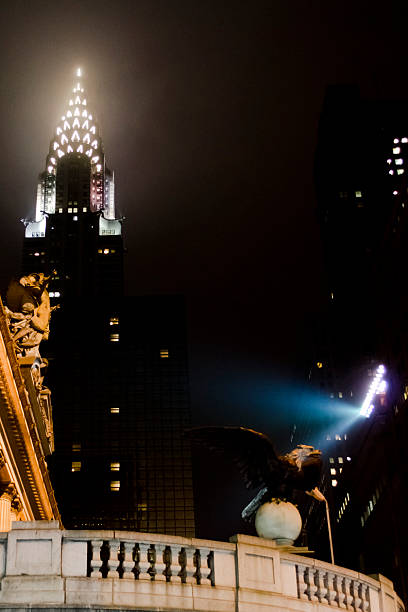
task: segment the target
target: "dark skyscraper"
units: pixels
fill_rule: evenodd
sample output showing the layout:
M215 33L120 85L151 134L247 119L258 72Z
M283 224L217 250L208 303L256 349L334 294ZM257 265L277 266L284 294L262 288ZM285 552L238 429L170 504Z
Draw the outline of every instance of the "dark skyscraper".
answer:
M194 517L190 447L182 434L190 422L190 413L184 300L179 296L124 297L122 224L115 211L114 184L113 174L107 167L98 125L88 106L79 71L73 94L51 141L45 172L39 175L35 221L26 222L23 263L24 271L55 272L49 288L52 305L62 305L52 316L49 346L50 372L48 382L53 391L56 452L51 463L51 473L64 524L68 528L113 528L194 536Z
M404 280L407 257L408 127L406 103L377 102L361 98L357 87L331 87L327 94L320 122L316 164L316 187L325 255L327 307L315 338L314 360L310 365L310 380L319 385L328 405L331 418L326 419L323 444L327 450L327 467L323 489L331 504L336 562L367 573L377 570L393 580L404 599L408 599L407 569L408 559L404 544L407 538L406 514L407 508L406 498L408 367L408 290ZM326 530L317 528L318 516L311 514L307 526L315 537L314 547L321 550L321 543L327 541ZM382 386L376 386L379 372L385 377Z

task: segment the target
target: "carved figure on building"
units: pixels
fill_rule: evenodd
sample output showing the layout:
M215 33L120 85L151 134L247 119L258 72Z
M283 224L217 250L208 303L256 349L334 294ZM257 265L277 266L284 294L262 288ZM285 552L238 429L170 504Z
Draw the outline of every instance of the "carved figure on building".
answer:
M241 516L246 520L253 520L258 509L265 503L273 499L293 501L295 491L300 490L320 500L322 495L318 489L322 465L321 456L321 451L306 445L299 445L289 453L281 456L277 454L270 439L266 435L251 429L240 427L198 427L188 431L187 435L194 441L205 446L210 450L228 454L237 466L243 478L247 488L260 488L259 492L243 511Z
M39 356L39 346L42 340L49 338L49 324L51 312L59 306L51 307L47 289L51 276L47 276L42 273L33 273L16 280L12 280L8 288L6 313L9 319L9 327L15 346L17 354L23 356L32 355Z

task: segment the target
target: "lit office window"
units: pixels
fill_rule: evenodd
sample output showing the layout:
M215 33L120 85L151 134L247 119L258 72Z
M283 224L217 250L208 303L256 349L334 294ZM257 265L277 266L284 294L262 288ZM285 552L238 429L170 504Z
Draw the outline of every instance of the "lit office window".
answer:
M72 446L72 451L75 452L80 452L81 450L81 443L73 443Z
M109 254L109 249L107 248L106 247L103 251L104 254Z
M336 475L336 470L335 468L331 468L330 470L330 474L332 475Z
M393 140L394 144L398 144L399 143L399 139L396 138Z
M68 208L68 213L72 213L72 208Z
M111 333L110 336L110 341L113 342L119 342L119 334L117 333Z
M110 465L110 470L113 471L119 471L120 469L120 462L111 462Z
M336 487L338 483L339 482L335 479L332 479L331 483L332 487Z
M74 472L79 472L81 469L81 461L73 461L71 465L71 471Z
M404 169L397 169L397 175L400 175L404 174Z
M405 137L401 139L401 143L406 143L408 142L408 138Z
M161 349L160 352L160 358L167 358L169 357L169 353L168 349Z
M335 436L336 441L337 440L341 440L341 435L337 434Z
M117 317L111 317L109 321L109 323L111 326L115 325L119 325L119 318Z
M120 411L119 407L111 407L110 410L111 414L119 414Z
M329 458L329 463L333 464L334 462L334 458L332 457Z
M110 484L110 490L118 492L120 489L120 481L111 481Z
M59 208L58 211L59 213L63 213L63 209L61 208Z
M400 147L394 147L393 150L393 154L399 154L401 151Z
M73 215L73 220L76 221L78 220L78 216L76 214L74 217Z
M355 197L357 198L361 198L362 196L362 192L360 191L355 191Z
M395 164L399 166L403 165L403 160L402 158L398 158L395 160Z
M343 457L338 457L338 463L342 464L343 462Z

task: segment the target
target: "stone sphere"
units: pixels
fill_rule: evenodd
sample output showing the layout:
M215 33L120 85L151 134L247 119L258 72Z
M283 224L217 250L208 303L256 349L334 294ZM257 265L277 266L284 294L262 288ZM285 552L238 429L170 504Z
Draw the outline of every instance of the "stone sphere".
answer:
M273 540L279 545L292 545L301 532L302 523L300 513L292 503L278 500L264 503L257 511L255 519L255 526L258 536L264 538Z

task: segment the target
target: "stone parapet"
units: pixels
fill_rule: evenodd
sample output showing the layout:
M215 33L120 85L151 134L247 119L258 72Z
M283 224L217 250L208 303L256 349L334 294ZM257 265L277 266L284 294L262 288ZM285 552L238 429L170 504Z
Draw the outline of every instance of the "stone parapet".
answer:
M363 612L404 612L404 606L394 591L392 583L383 576L371 577L278 548L269 540L249 536L237 535L228 543L154 534L113 531L62 531L57 521L13 522L11 532L0 534L0 608L17 610L58 610L69 608L79 611L91 608L102 610L122 609L151 611L164 610L172 611L252 612L258 608L264 611L319 612L335 608Z

